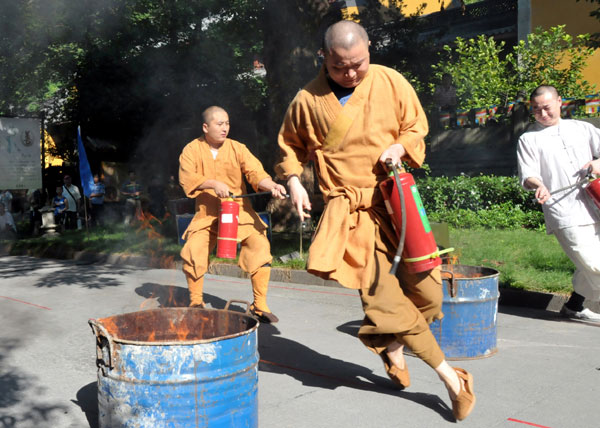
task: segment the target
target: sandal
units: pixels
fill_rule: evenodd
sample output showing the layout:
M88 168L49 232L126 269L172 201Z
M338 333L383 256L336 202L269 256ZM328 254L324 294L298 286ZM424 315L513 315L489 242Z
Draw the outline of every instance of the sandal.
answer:
M407 368L401 369L392 363L388 356L385 350L378 354L382 360L387 374L392 381L403 389L410 387L410 377L409 372Z
M460 421L466 418L470 413L474 407L476 400L476 398L473 392L473 376L463 369L457 367L453 367L458 376L461 387L460 393L458 395L453 401L451 398L453 414L456 420Z

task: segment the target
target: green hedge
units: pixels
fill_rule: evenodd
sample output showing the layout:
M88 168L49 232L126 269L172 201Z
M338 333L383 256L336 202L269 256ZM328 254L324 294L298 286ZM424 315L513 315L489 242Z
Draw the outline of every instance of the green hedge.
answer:
M531 229L544 229L544 223L543 216L540 205L532 200L533 192L524 190L520 185L517 177L487 176L483 175L472 177L462 175L455 177L433 177L417 178L416 182L428 216L431 221L446 222L455 227L470 228L476 227L510 229L526 228Z

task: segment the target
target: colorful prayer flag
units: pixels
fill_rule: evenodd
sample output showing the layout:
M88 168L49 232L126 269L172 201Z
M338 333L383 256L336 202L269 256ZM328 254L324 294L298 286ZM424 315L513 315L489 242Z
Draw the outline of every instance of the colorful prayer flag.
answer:
M441 110L439 114L439 118L442 129L450 125L450 112L443 110Z
M511 114L513 109L515 105L515 101L511 101L507 103L506 115L507 114Z
M600 94L596 94L592 95L589 95L585 97L585 109L587 114L595 114L600 112Z
M458 110L457 111L457 124L459 127L463 127L467 125L468 123L468 112L469 111L460 109Z
M486 123L487 117L487 108L480 108L475 110L475 123L480 126L484 125Z

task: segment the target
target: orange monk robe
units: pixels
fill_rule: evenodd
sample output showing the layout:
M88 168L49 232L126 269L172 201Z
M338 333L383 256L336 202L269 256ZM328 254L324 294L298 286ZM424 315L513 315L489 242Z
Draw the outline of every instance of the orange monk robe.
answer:
M301 175L303 164L313 157L315 161L321 190L327 204L309 252L307 271L324 278L336 280L348 288L369 288L374 267L375 239L375 222L392 243L397 241L377 185L388 176L378 158L392 144L402 144L406 151L404 160L414 167L421 166L425 155L424 137L428 131L426 116L412 86L398 72L383 66L371 65L362 82L357 86L346 104L342 106L330 88L323 68L317 77L298 93L290 105L281 128L278 141L281 151L281 161L276 167L277 174L285 180L292 174ZM388 248L387 252L393 256L396 248Z
M219 149L215 160L208 144L202 137L192 141L185 146L180 156L179 181L187 197L195 199L195 215L183 235L183 239L189 241L194 233L210 230L215 234L218 227L218 217L221 200L212 189L200 190L199 186L207 180L213 179L223 182L228 186L231 193L238 195L247 193L244 181L244 176L253 189L258 190L258 183L269 176L258 159L252 155L244 144L228 138ZM267 227L252 207L249 198L240 198L235 200L240 206L239 215L238 240L244 240L254 233L258 232L263 234ZM189 251L184 247L181 254L184 261L184 270L196 278L200 277L206 272L207 260L195 260L193 252ZM250 273L271 260L270 249L267 242L266 248L252 257L240 257L240 264L243 269Z

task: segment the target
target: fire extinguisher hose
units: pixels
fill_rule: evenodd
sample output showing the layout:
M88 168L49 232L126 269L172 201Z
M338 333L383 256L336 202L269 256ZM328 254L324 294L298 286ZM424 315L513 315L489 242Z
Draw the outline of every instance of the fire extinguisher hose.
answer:
M233 195L230 191L230 193L229 197L233 199L251 197L253 197L265 195L272 195L271 191L266 191L262 192L254 193L238 195ZM289 198L289 194L287 194L283 195L287 198Z
M406 234L406 218L405 197L403 192L401 188L401 184L397 168L393 163L391 159L386 159L386 164L388 168L392 171L394 178L397 190L400 198L401 208L401 219L402 225L401 229L399 242L396 253L393 260L392 266L390 270L390 275L395 275L399 264L401 259L401 255L404 247L405 238Z

